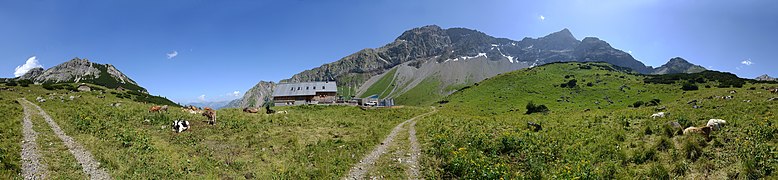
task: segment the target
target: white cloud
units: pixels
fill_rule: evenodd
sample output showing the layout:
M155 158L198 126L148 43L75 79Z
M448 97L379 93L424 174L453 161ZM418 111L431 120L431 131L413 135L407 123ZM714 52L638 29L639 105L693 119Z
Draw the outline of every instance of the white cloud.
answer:
M171 51L173 52L169 52L166 54L168 59L172 59L176 57L177 55L178 57L178 52L176 51Z
M627 52L630 54L634 53L630 50Z
M749 59L742 61L741 64L749 66L753 64L754 63L750 60L752 59Z
M240 95L240 91L235 91L230 94L235 97L239 97Z
M540 15L539 18L540 21L544 21L545 19L546 18L542 15Z
M198 96L198 100L203 101L207 100L204 98L206 97L203 93L203 95Z
M21 76L28 72L30 70L36 68L41 68L43 67L38 61L36 56L33 56L29 58L28 59L25 63L25 64L18 66L15 69L14 75L17 77Z

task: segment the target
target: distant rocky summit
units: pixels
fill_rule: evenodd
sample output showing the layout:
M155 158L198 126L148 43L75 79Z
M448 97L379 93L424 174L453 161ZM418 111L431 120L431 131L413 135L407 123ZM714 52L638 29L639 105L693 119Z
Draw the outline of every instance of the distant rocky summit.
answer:
M116 88L121 87L128 90L134 90L146 93L147 91L145 88L141 87L134 81L128 77L111 64L100 64L92 62L86 59L75 58L71 60L45 70L42 68L38 68L32 69L23 75L17 78L19 80L30 80L37 84L52 83L89 83L104 86L110 88Z
M697 65L691 63L682 58L678 57L677 57L670 59L670 61L663 65L657 68L655 68L653 73L651 74L667 74L688 73L694 73L701 72L706 70L704 67Z
M277 85L273 82L260 81L260 82L246 92L242 98L233 100L224 106L224 108L251 107L260 107L271 100L272 100L272 93L274 88Z
M770 75L765 74L760 76L759 76L755 78L755 80L762 81L778 81L778 79L768 76Z

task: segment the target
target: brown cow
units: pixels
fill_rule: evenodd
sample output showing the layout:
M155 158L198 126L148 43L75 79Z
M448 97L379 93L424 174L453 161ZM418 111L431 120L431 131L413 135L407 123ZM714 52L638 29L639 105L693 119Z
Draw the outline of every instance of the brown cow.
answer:
M243 109L243 112L250 113L256 113L260 110L258 108L248 107L247 107Z
M692 133L697 133L702 134L706 137L708 137L708 136L712 130L712 128L708 126L704 126L706 127L689 127L685 129L684 128L683 134L686 135Z
M209 120L209 124L214 125L216 120L216 111L210 108L206 107L203 112L202 115L207 117Z
M149 112L158 112L163 108L160 106L152 106L149 110Z

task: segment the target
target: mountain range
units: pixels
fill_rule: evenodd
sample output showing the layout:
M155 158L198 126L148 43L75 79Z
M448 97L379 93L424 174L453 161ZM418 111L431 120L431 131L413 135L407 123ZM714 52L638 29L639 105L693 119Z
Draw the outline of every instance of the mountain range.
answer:
M503 38L496 38L479 31L465 28L454 28L444 29L435 25L430 25L411 29L404 32L392 42L381 47L364 49L333 62L294 75L288 79L281 80L281 83L315 81L337 81L339 88L338 95L362 97L378 94L381 98L392 97L400 104L416 104L425 103L454 92L458 89L475 83L498 74L555 62L585 62L598 61L632 69L635 73L652 74L687 73L705 71L702 66L694 65L681 58L673 58L668 63L657 68L650 67L637 60L628 53L614 48L606 42L595 37L586 37L581 40L576 39L567 28L540 38L524 38L519 41ZM260 106L269 99L274 82L264 82L250 89L243 98L230 103L228 107Z

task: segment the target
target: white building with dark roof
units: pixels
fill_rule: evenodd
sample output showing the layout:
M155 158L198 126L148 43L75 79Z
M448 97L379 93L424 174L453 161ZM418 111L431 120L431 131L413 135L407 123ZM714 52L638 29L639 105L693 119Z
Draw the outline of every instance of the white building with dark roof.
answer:
M332 81L328 81L324 82L310 82L288 83L277 84L272 94L275 107L276 106L284 106L308 104L332 104L336 101L337 87L336 82Z

